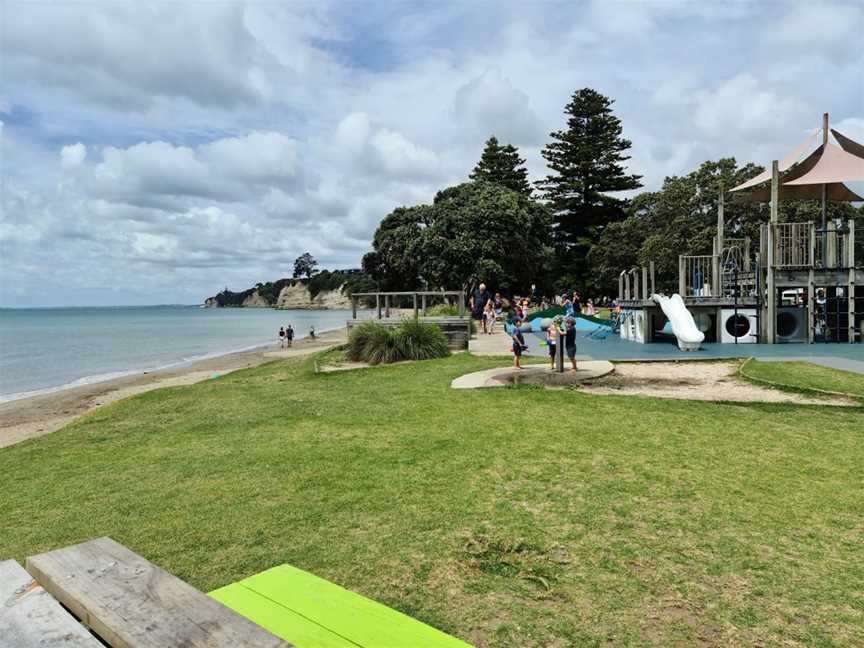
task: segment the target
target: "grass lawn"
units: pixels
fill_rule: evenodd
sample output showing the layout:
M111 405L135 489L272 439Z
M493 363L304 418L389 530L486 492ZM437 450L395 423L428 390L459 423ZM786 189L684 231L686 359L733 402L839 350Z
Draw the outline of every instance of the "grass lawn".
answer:
M280 361L192 386L153 391L101 409L57 433L0 450L0 556L17 558L102 535L109 535L206 592L285 561L334 581L480 646L667 645L861 646L864 642L864 516L864 408L717 404L588 394L528 387L454 391L448 385L455 376L508 362L459 354L444 360L316 375L311 360Z
M832 369L806 362L762 362L755 360L750 360L745 365L742 372L746 377L750 377L758 381L766 381L802 391L811 390L819 390L841 392L864 398L864 375L856 373Z

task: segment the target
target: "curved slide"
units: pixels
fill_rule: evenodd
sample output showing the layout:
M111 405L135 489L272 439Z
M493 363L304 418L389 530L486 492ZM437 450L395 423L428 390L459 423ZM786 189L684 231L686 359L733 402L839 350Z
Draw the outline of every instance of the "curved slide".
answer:
M704 334L696 325L691 313L687 310L682 298L679 294L673 294L671 298L664 295L653 294L652 299L659 305L671 324L672 330L678 341L679 349L683 351L694 351L699 349L700 345L704 340Z

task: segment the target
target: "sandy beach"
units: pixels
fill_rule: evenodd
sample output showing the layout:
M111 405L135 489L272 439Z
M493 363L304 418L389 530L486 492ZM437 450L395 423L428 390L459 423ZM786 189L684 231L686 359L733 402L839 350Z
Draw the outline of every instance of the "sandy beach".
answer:
M281 349L277 346L206 359L181 368L138 374L8 402L0 403L0 448L56 431L78 417L103 405L158 388L192 384L212 377L255 366L272 360L304 356L347 341L346 329L339 329L320 334L315 340L305 338L297 340L290 349Z

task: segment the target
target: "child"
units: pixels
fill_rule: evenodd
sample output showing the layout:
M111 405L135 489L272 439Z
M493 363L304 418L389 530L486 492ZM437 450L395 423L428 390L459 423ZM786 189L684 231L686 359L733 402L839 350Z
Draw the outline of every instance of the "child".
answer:
M521 319L515 318L512 325L513 327L511 334L512 346L512 351L514 355L514 369L521 369L520 360L522 353L527 347L524 341L524 337L519 327L521 324Z
M494 331L494 327L496 318L493 301L489 300L486 304L484 310L484 318L486 325L486 334L492 335Z
M593 300L589 298L587 302L586 310L586 314L590 316L594 316L596 313L595 308L593 302Z
M564 346L567 356L571 362L572 368L572 372L577 372L576 351L576 336L575 317L568 317L565 319L566 329L561 329L564 339Z
M549 353L550 361L550 369L554 371L555 367L557 341L558 321L553 319L553 324L548 327L545 338Z

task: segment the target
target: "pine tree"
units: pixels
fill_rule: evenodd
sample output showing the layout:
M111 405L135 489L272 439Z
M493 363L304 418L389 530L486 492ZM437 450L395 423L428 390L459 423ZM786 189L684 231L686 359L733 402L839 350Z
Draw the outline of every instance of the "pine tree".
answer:
M469 176L471 180L481 180L495 183L527 196L531 195L532 189L528 180L527 171L524 167L525 159L520 158L518 149L510 144L501 146L494 135L487 140L485 148L477 165Z
M613 101L592 89L584 88L574 93L564 112L568 116L567 129L551 133L552 142L543 149L542 154L553 173L537 184L544 198L549 200L555 215L555 237L558 272L571 287L585 287L586 258L591 246L599 237L606 225L622 220L625 216L626 201L607 195L607 193L641 188L640 176L626 174L623 163L630 158L626 154L632 143L622 137L621 121L613 115L611 108Z

